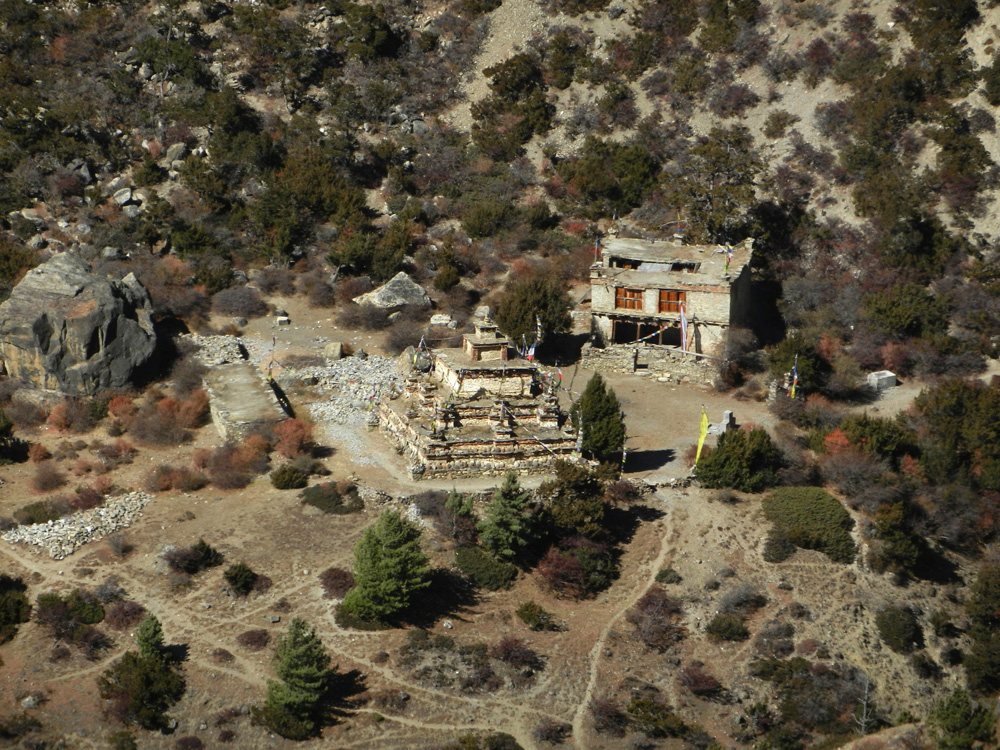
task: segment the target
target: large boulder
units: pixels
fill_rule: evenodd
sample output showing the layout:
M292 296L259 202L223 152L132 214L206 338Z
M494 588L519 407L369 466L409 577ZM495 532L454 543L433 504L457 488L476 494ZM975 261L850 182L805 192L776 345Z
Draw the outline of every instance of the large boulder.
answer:
M386 309L408 305L424 307L430 307L432 303L426 291L412 280L405 272L399 272L394 277L384 284L371 292L356 297L354 301L359 304L365 304Z
M148 292L131 273L120 281L96 275L84 260L73 254L57 254L27 274L0 307L0 356L8 374L42 388L77 395L92 395L104 389L125 387L154 353L156 341L151 315L152 307Z

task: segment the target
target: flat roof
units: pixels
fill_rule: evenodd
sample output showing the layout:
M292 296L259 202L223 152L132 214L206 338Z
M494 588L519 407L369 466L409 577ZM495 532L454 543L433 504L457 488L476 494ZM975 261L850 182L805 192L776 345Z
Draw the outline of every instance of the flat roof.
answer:
M434 356L456 371L492 371L505 369L509 375L528 374L537 370L537 365L519 358L515 358L505 361L499 359L479 361L472 361L461 348L433 349Z
M726 246L714 244L706 245L686 245L667 240L615 239L604 242L600 263L592 267L592 279L613 279L620 283L641 286L675 286L686 287L727 285L737 278L752 257L752 239L732 246L734 254L726 272ZM633 261L637 267L629 269L612 267L615 259ZM687 267L671 269L674 264Z

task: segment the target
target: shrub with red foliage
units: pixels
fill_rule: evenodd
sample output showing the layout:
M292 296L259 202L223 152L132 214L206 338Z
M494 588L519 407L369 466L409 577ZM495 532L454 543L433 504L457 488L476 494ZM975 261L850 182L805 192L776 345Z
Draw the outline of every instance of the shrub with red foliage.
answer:
M83 433L90 431L94 426L95 420L87 402L81 399L70 399L54 406L48 417L48 423L54 428L61 431L68 431Z
M73 510L88 510L99 506L104 503L104 497L101 493L94 489L89 487L81 487L69 498L69 502Z
M835 456L851 449L850 442L842 429L838 428L830 432L824 439L824 445L825 451L828 455Z
M40 444L34 443L28 447L28 458L33 463L39 463L51 457L51 454L46 447Z
M287 458L294 458L308 453L311 444L313 427L311 423L298 419L290 418L282 421L275 426L274 433L277 441L275 447L277 451Z
M211 454L207 461L206 466L212 484L221 489L238 489L246 486L251 482L254 475L266 472L268 467L268 459L264 448L267 444L266 440L252 436L238 445L230 443L221 447Z
M206 422L210 412L208 393L203 389L199 388L192 391L188 397L179 403L176 418L181 426L189 429L193 429L203 426Z
M156 467L144 478L144 488L150 492L159 492L174 490L188 492L197 490L205 486L207 480L204 475L186 468L178 468L164 464Z
M693 694L699 696L712 696L718 694L722 687L719 681L705 670L705 665L699 661L695 661L684 668L679 677L679 682Z
M349 571L338 568L329 568L319 575L320 582L324 590L324 597L341 599L351 589L355 586L355 582L353 574Z
M129 421L127 425L129 434L137 441L143 444L158 446L177 446L191 440L192 434L180 424L177 417L178 405L176 400L164 398L154 405L147 404L140 409Z
M114 417L120 420L126 421L136 413L138 409L134 401L130 396L122 395L115 395L108 402L108 412Z

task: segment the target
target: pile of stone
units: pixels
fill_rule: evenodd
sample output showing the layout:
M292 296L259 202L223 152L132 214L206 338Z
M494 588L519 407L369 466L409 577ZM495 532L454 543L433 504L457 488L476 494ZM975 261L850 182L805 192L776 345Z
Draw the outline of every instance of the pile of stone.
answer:
M82 546L128 527L139 518L143 507L153 499L151 495L139 492L133 492L106 499L105 505L89 510L81 511L60 519L42 524L19 526L3 534L0 538L11 544L19 543L39 546L47 549L53 559L60 560L72 554Z
M206 336L190 334L185 337L198 346L197 358L206 366L210 366L242 361L247 359L245 348L237 337L228 335Z
M345 425L362 427L366 424L373 405L394 390L401 387L401 378L394 359L375 355L369 355L363 358L354 356L342 359L320 368L308 368L320 391L332 391L328 401L311 404L311 412L314 419Z

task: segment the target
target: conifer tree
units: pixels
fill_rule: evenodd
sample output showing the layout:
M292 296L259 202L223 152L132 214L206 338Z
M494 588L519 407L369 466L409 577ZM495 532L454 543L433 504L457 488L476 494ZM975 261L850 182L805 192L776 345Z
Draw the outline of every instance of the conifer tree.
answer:
M583 452L601 462L613 461L619 457L625 443L625 425L622 411L616 395L599 374L595 374L588 383L580 399L574 406L571 413L574 425L578 430L582 422L583 436Z
M261 717L266 725L288 739L304 739L315 732L319 717L318 713L322 701L330 689L337 668L330 668L330 658L314 631L302 618L293 618L287 634L278 640L273 661L279 680L269 680L265 705Z
M428 586L428 558L419 545L420 529L397 513L387 511L381 515L377 522L366 530L355 546L354 576L356 585L345 597L342 606L344 611L366 620L378 620L392 617L408 607L414 593Z
M140 654L144 659L159 658L164 655L164 638L161 624L155 615L149 614L142 622L137 630L136 637Z
M535 540L537 529L537 520L532 512L531 493L521 488L516 475L510 472L505 478L503 485L495 491L493 500L487 505L485 518L479 525L480 541L497 556L509 560L514 559Z

